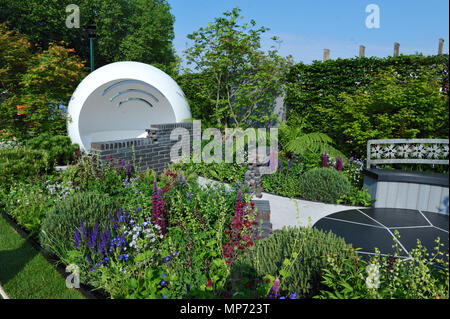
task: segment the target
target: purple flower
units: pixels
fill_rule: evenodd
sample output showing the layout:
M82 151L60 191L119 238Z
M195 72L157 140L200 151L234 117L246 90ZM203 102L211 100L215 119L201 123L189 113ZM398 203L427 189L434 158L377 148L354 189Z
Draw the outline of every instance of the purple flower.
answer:
M342 157L338 156L336 163L336 168L338 171L342 171L343 167L343 161Z
M275 279L273 283L272 287L269 292L267 296L267 299L276 299L277 297L278 292L280 284L280 280L279 279Z
M80 226L81 236L84 237L85 237L86 233L84 224L82 220L80 222Z
M326 151L325 151L323 156L322 157L322 167L327 167L328 156Z
M74 240L74 247L77 248L80 246L81 242L81 236L78 230L76 230L75 229L73 238Z

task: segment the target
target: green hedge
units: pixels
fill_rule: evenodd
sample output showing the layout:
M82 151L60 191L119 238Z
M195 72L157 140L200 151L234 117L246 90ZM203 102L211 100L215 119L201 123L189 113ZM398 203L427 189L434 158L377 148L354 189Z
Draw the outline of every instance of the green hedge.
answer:
M359 150L355 151L351 142L340 126L336 124L336 117L341 114L341 109L336 100L340 94L347 93L351 96L359 90L370 86L376 75L391 68L398 74L400 79L411 78L411 75L422 74L425 70L438 72L436 79L443 91L447 99L447 113L448 111L448 54L435 56L411 55L401 55L397 57L379 58L375 57L329 60L324 62L316 61L309 65L300 63L293 67L288 76L289 84L285 102L287 106L287 120L290 125L297 125L302 118L307 118L305 132L320 132L328 134L336 143L344 153L361 157L365 154ZM436 137L443 138L448 137L448 121L445 129L430 127L425 131L416 124L412 124L408 129L418 130L414 137ZM420 114L420 105L415 105L411 102L411 107L401 111L416 117L436 118L435 116L446 117L442 114L428 111L424 114ZM390 137L388 132L379 130L373 135ZM389 115L392 110L385 111L377 110L379 114ZM374 119L370 118L370 124L375 127ZM434 132L435 136L430 136L429 132ZM345 119L348 123L354 119ZM423 93L417 92L416 97ZM397 100L391 102L396 105ZM425 92L422 97L426 98Z

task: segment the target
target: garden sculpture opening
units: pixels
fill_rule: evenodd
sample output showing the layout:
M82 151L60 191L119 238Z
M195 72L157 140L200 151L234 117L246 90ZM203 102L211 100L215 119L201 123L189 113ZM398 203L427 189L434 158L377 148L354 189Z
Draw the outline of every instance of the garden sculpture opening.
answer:
M159 69L147 64L136 62L127 61L125 62L117 62L106 65L89 74L78 86L72 96L68 106L68 133L73 143L79 144L82 150L89 151L93 142L120 140L147 136L146 130L153 124L178 123L191 118L191 111L182 90L171 77Z

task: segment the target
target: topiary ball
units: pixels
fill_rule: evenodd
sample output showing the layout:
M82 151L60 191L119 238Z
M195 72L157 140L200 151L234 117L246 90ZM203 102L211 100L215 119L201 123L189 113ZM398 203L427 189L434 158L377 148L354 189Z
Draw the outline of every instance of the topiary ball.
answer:
M347 177L341 172L333 168L315 168L304 173L301 177L299 183L299 191L301 197L307 200L317 201L336 204L338 199L343 195L347 195L351 192L352 188L351 184Z

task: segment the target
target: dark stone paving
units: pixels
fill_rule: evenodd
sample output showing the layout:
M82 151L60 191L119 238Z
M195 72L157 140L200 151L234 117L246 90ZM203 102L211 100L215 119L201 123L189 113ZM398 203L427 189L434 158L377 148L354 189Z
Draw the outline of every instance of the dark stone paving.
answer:
M361 248L360 253L368 255L374 253L375 247L379 249L382 254L394 254L393 246L395 238L394 231L397 230L401 236L398 239L400 250L399 255L403 257L408 257L411 249L416 248L418 238L431 254L436 246L435 239L439 236L440 242L445 245L439 251L446 253L449 248L449 216L437 213L427 212L423 212L416 210L384 208L369 208L367 209L356 209L339 212L326 216L315 223L314 227L326 231L332 231L337 235L343 237L347 243L351 244L355 248Z

